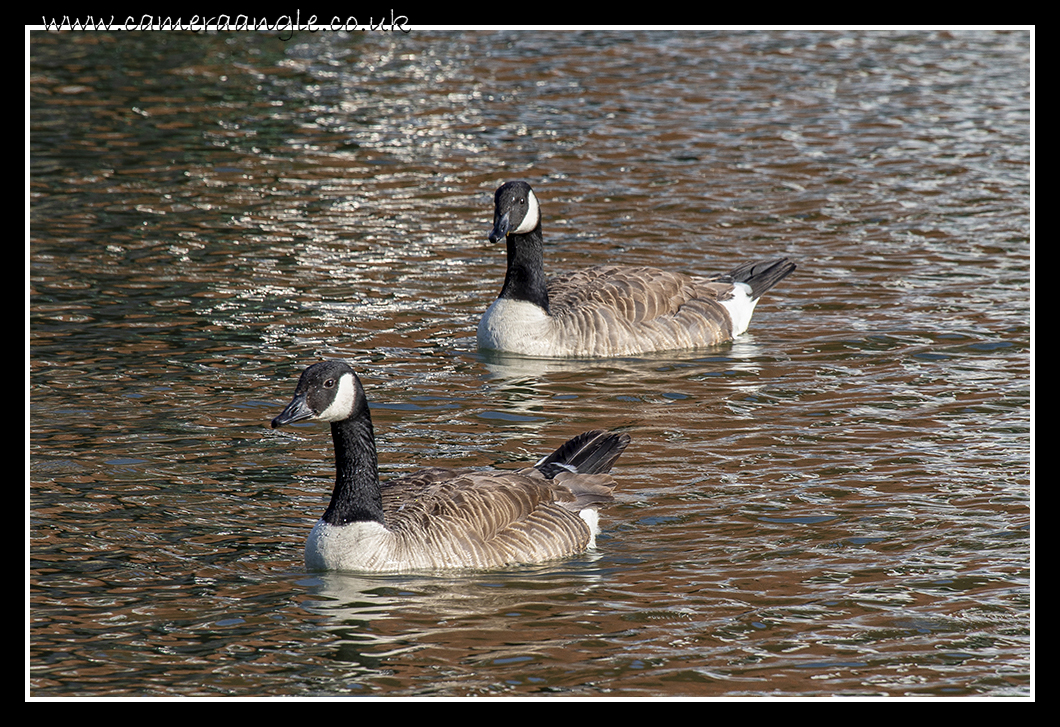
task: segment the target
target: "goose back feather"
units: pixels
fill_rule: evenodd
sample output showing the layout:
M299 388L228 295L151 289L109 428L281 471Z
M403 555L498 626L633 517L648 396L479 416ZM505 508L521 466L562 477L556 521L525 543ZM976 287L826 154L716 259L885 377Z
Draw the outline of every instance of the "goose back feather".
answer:
M540 206L529 184L519 181L505 184L495 194L494 226L489 240L506 239L508 261L505 281L499 296L483 316L478 327L479 347L535 356L564 357L602 357L704 347L729 341L746 330L758 299L797 267L787 257L745 264L716 277L695 277L648 267L601 265L547 279L544 272Z
M331 422L336 458L336 483L328 509L312 529L306 544L305 561L309 569L388 572L458 568L488 568L520 563L537 563L581 552L595 545L598 507L611 501L615 483L608 472L629 441L628 435L595 430L576 436L534 466L515 471L430 468L380 484L369 411L360 381L346 362L328 361L309 367L302 375L293 400L273 422L273 428L306 418ZM342 391L353 391L352 399Z

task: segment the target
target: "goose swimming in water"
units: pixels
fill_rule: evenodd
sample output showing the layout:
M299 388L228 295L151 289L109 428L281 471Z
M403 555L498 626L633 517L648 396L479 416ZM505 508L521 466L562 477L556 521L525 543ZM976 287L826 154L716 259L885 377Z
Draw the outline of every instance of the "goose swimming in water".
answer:
M694 277L647 267L597 266L549 279L544 273L540 205L530 185L521 180L503 184L495 193L494 225L489 237L491 243L506 238L507 269L502 291L479 322L477 337L480 348L544 357L608 357L704 347L729 341L746 330L759 297L796 269L788 257L744 264L714 278Z
M595 546L599 506L611 501L615 480L607 473L630 441L629 435L593 430L574 437L532 467L514 471L431 468L379 483L373 426L362 384L352 368L344 361L325 361L309 367L301 375L292 402L271 422L273 428L303 420L330 422L336 461L336 481L329 506L308 536L304 563L311 570L395 572L426 569L485 568L524 563L537 563L578 553Z

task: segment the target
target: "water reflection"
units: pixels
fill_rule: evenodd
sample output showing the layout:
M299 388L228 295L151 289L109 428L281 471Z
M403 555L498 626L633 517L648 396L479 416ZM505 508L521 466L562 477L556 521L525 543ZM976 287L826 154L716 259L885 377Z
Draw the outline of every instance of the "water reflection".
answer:
M747 340L721 346L712 351L673 352L614 359L593 360L533 358L493 351L481 351L477 354L488 374L484 381L491 398L500 408L490 415L512 421L549 421L542 413L607 403L608 411L634 410L641 405L671 405L696 398L701 385L706 387L716 396L752 397L763 386L757 376L762 366L763 348Z

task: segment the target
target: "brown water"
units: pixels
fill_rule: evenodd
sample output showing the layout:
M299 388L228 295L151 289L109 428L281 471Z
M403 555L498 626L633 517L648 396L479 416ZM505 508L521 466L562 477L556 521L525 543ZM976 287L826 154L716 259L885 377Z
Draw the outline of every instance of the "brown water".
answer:
M422 32L297 35L286 44L270 34L31 33L30 319L29 696L491 695L638 696L1027 696L1031 693L1030 40L1028 32ZM330 438L322 425L269 430L305 364L345 356L361 370L373 407L384 477L429 464L506 467L535 458L586 427L620 428L634 439L616 467L620 502L606 510L597 552L548 565L493 572L363 577L305 572L301 546L331 491ZM512 177L530 180L543 203L547 264L554 271L601 261L643 262L689 272L718 272L750 259L790 255L800 268L762 300L748 335L716 350L597 362L547 362L479 354L474 327L503 279L503 248L487 243L493 189Z

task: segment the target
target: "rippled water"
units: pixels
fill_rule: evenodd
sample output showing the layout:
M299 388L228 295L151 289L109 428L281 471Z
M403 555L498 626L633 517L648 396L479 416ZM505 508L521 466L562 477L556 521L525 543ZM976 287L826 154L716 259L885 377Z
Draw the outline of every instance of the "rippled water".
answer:
M286 43L268 34L30 34L29 454L30 458L29 696L497 695L632 696L1031 695L1030 40L1029 32L419 32L298 35ZM361 371L373 408L384 477L429 464L506 467L535 458L586 427L620 428L634 439L616 467L620 501L605 511L598 551L546 566L410 577L306 573L301 545L331 492L330 437L321 425L269 430L305 364L345 356ZM503 248L486 242L494 188L512 177L530 180L542 201L549 269L615 260L718 273L748 259L790 255L800 268L762 300L747 336L715 350L605 361L551 362L479 354L473 330L503 280Z

